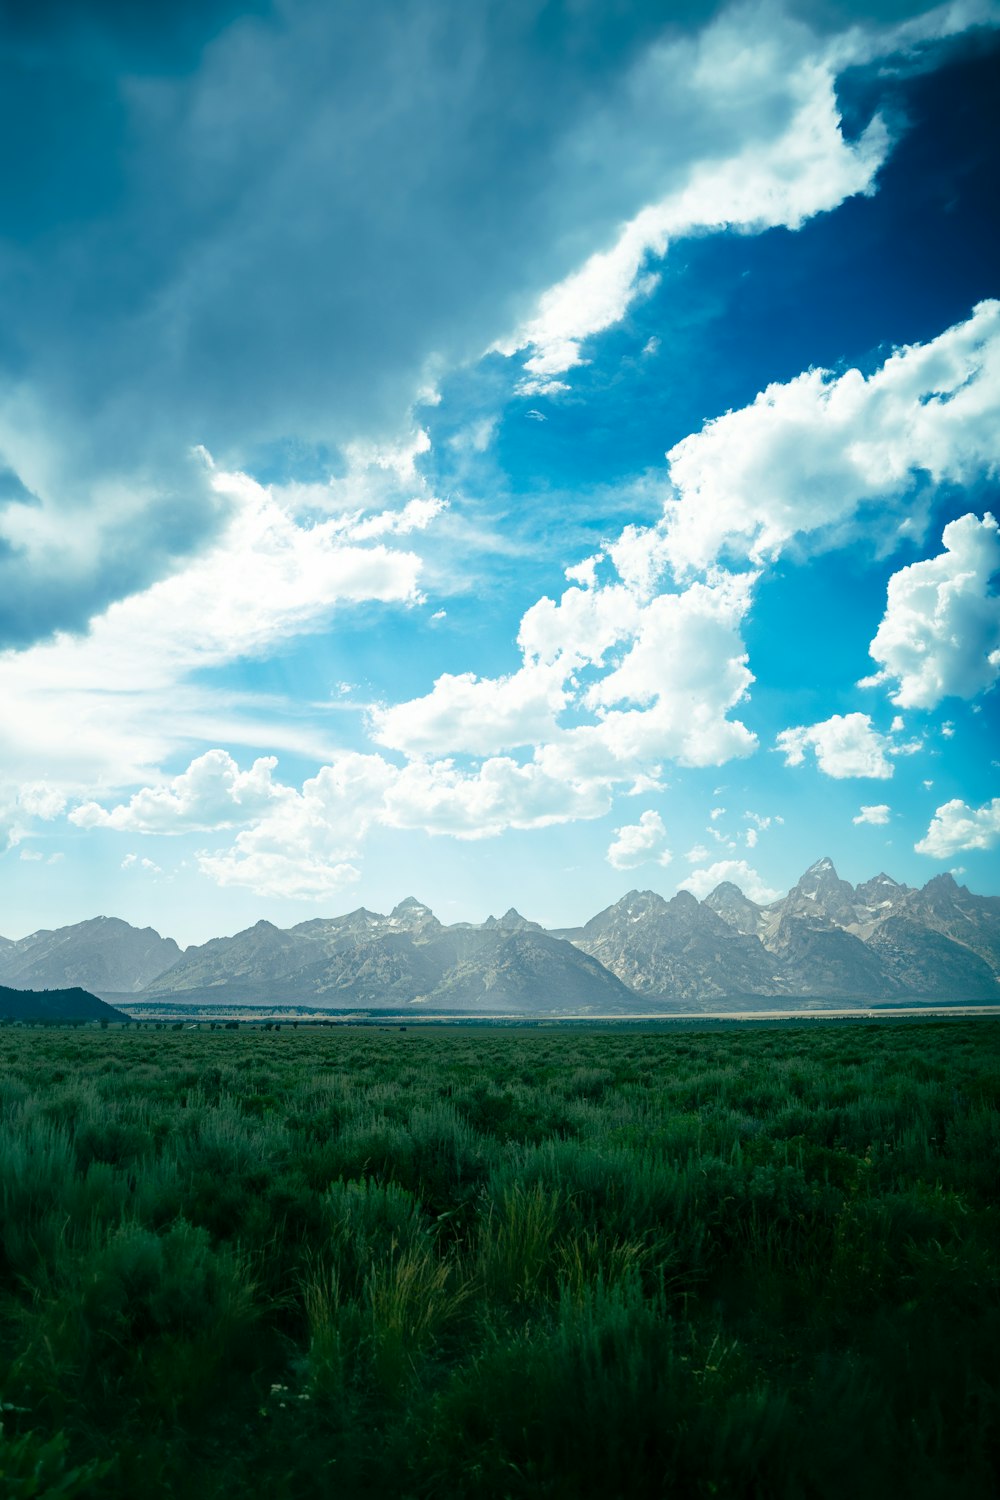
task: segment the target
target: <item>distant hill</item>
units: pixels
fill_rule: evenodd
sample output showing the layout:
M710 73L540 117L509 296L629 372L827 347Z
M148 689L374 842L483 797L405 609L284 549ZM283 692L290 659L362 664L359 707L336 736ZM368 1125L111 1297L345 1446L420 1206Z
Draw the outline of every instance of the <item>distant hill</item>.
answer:
M701 901L683 889L669 900L652 891L632 891L579 927L548 932L513 909L480 923L443 924L425 904L409 896L387 915L362 908L340 916L315 918L283 930L264 920L236 934L182 950L150 928L139 930L115 919L101 918L14 942L0 939L0 982L19 988L78 984L107 999L232 1004L306 1004L323 1009L396 1009L416 1004L436 1009L604 1014L663 1009L778 1008L806 1000L817 1005L920 1001L1000 1003L1000 898L975 895L948 875L937 875L920 890L900 884L883 872L854 888L825 857L809 867L783 899L760 906L727 881Z
M128 1021L129 1017L80 987L38 991L16 989L0 986L0 1020L43 1021Z

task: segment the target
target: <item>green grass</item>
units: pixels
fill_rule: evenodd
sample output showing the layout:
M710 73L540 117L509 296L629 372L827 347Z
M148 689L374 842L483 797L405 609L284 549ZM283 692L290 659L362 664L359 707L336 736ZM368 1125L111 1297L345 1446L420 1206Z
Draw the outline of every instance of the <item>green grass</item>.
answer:
M186 1032L0 1028L0 1495L15 1497L237 1496L574 1497L988 1497L1000 1492L1000 1212L1000 1023L983 1021L726 1031L681 1036L617 1032Z

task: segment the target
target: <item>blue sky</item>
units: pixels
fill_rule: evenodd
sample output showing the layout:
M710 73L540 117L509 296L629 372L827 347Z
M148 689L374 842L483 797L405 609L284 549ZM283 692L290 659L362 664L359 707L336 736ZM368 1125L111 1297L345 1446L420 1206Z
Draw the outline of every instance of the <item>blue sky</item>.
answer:
M983 0L941 6L821 4L661 5L413 0L333 7L310 0L163 7L47 2L15 12L0 32L4 192L0 215L0 929L9 938L106 912L193 942L269 917L280 924L418 894L446 920L478 919L512 905L553 926L583 920L633 886L706 893L723 878L770 900L824 853L853 881L884 870L913 885L949 868L976 891L1000 893L1000 602L1000 283L997 175L1000 8Z

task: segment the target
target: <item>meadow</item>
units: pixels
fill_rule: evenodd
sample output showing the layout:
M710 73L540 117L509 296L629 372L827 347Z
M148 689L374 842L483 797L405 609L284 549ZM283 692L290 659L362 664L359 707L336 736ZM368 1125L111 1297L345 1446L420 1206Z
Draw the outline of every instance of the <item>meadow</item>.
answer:
M1000 1021L728 1030L686 1035L573 1031L151 1030L0 1029L0 1491L7 1500L54 1496L147 1497L547 1497L991 1497L1000 1492Z

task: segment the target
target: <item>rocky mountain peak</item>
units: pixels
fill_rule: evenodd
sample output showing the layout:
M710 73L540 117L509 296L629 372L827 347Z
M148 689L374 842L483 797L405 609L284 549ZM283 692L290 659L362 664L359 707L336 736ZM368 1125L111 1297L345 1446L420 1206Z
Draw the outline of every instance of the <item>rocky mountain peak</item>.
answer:
M856 919L854 886L840 878L830 857L823 857L807 869L782 903L784 917L795 913L824 920L832 920L840 925L848 925Z
M718 884L706 899L715 904L719 904L736 899L743 900L747 899L741 888L731 881L723 881Z
M483 924L484 929L506 932L529 931L541 931L541 925L526 918L512 906L499 919L491 915Z
M676 911L692 911L701 905L697 898L689 891L681 888L667 904Z
M762 920L762 908L748 898L736 884L728 880L719 884L705 899L704 904L736 930L746 935L758 934Z
M841 880L830 857L824 857L810 866L803 874L797 883L797 889L812 889L847 884Z
M417 933L431 929L438 929L441 925L430 908L412 896L406 898L395 906L389 916L387 924L389 927Z
M901 904L907 896L909 888L896 881L883 871L873 878L858 885L855 890L856 899L871 911L883 911Z
M654 913L662 912L668 903L657 893L650 890L642 891L635 889L626 894L613 908L630 917L635 918Z

